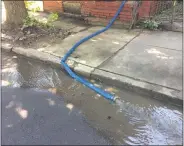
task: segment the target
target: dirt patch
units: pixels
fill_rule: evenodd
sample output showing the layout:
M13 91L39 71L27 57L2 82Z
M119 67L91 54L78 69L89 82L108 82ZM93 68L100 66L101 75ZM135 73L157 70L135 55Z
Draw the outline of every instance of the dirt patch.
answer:
M30 48L36 49L40 48L44 48L50 46L54 44L59 43L65 38L71 34L73 33L65 29L51 28L48 29L39 27L31 26L33 27L24 27L26 28L20 27L11 29L4 27L2 27L2 32L1 39L4 43L5 42L12 44L17 47Z

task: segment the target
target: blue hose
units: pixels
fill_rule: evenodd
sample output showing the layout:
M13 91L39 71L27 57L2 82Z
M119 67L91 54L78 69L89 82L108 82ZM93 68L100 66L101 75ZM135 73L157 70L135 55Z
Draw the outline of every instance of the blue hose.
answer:
M123 8L125 3L126 3L126 0L124 0L121 4L118 10L115 15L110 21L108 25L104 28L84 38L77 42L65 55L62 59L60 63L61 63L61 64L71 77L75 79L79 82L83 84L93 90L107 99L114 101L116 98L115 96L95 86L91 83L75 74L69 67L66 63L65 63L67 59L76 49L79 45L92 38L93 37L97 36L98 35L103 32L104 32L110 28L120 13Z

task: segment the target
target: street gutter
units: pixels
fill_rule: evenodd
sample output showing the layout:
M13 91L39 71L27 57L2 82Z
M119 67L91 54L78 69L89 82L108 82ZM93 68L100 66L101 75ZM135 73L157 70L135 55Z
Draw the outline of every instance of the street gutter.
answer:
M92 67L79 63L71 58L67 59L67 63L71 69L75 71L78 75L84 76L91 79L95 79L103 81L105 83L109 84L132 91L142 95L145 95L152 98L155 98L162 101L182 106L183 102L182 95L182 91L180 91L157 85L138 80L123 76L112 73L96 68ZM6 51L7 52L13 52L17 54L25 56L29 58L36 59L56 66L57 67L61 67L64 72L64 68L61 66L60 62L61 58L48 53L43 52L33 49L27 49L20 47L14 47L13 45L5 43L2 43L2 47L1 45L2 50Z

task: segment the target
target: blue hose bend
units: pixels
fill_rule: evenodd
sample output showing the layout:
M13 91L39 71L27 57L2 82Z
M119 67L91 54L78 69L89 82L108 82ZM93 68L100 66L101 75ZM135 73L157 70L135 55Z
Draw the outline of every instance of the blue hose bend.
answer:
M72 71L66 63L65 63L67 59L76 49L79 45L92 38L104 32L110 28L120 13L123 8L125 3L126 3L126 0L124 0L121 4L115 15L110 21L108 25L104 28L84 38L77 42L65 55L62 59L60 63L61 63L61 64L71 77L75 79L79 82L83 84L93 90L107 99L114 101L116 98L115 96L95 86L91 83L77 75Z

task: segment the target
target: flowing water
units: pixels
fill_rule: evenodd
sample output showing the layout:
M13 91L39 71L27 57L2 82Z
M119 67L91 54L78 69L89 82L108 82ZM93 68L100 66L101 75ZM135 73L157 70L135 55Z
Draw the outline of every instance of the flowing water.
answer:
M122 89L118 89L114 87L107 86L93 80L90 80L96 85L121 97L121 99L115 104L107 100L102 97L69 77L59 69L56 68L38 61L29 60L15 54L2 53L2 85L6 86L22 88L32 88L44 91L52 92L53 94L57 94L62 99L64 99L65 103L70 105L70 108L78 108L85 116L89 125L98 131L103 137L108 139L113 144L148 145L162 145L166 144L171 145L182 145L182 107L172 106L150 98L138 95Z

